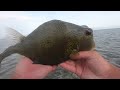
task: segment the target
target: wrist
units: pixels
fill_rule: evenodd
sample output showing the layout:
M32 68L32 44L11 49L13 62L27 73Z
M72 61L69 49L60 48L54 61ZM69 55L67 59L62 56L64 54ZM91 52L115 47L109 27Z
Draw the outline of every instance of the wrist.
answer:
M102 77L104 79L120 79L120 68L119 68L115 66L110 64L109 66L109 70L108 68L107 73L106 71Z

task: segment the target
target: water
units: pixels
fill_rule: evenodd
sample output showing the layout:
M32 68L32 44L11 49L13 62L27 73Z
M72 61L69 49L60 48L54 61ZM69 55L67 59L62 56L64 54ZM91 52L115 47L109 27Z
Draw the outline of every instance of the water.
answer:
M2 32L1 31L2 37L0 34L0 53L2 53L7 47L17 44L15 43L19 43L21 40L23 36L24 38L24 36L16 31L16 30L8 28L3 29L1 30ZM9 79L11 75L15 70L15 67L16 65L19 61L22 56L18 54L14 54L10 56L5 58L2 62L1 64L0 71L0 79L1 79L5 78L3 79Z
M108 60L108 62L109 62L119 67L120 67L120 36L119 38L120 34L120 29L113 29L109 30L98 30L94 31L94 37L96 45L96 49L102 56ZM10 56L3 60L2 65L0 69L0 78L3 79L9 79L13 72L14 72L16 64L18 63L21 58L21 55L17 54L14 54ZM14 45L16 43L20 42L21 37L23 37L22 35L17 33L13 30L9 31L11 35L7 35L6 39L5 37L1 39L0 40L0 53L5 50L5 48L9 47L10 45ZM79 79L79 77L76 77L78 76L60 67L58 67L56 71L50 74L45 78L50 79L48 78L52 79Z
M119 67L120 67L120 29L109 29L111 30L106 30L94 31L94 37L96 45L96 50L100 53L101 53L103 57L107 59L110 63L114 64Z

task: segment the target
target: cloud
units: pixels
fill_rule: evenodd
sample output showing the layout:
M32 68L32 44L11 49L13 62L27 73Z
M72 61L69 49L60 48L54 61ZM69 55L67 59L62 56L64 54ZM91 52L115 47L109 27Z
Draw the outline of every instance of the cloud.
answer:
M28 35L29 31L29 29L28 31L29 27L33 26L31 25L30 25L29 21L32 21L34 19L32 17L28 16L26 12L22 11L0 11L0 27L4 26L2 25L16 29L18 31L23 34L23 35L27 33Z
M21 33L25 35L29 34L30 33L40 25L45 22L53 19L57 19L69 22L80 25L87 25L91 28L108 27L120 27L120 11L115 11L117 12L113 11L108 12L106 11L0 11L0 23L1 25L5 25L7 26L15 29Z
M33 19L31 17L27 16L25 16L25 12L19 11L0 11L0 20L14 19L21 20L26 20Z

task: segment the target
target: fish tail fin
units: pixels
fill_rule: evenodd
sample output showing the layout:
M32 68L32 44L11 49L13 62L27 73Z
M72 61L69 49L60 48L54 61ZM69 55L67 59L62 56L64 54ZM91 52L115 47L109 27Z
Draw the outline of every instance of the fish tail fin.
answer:
M17 52L16 51L16 50L14 46L11 46L7 48L4 52L0 54L0 63L1 63L3 59L10 55Z

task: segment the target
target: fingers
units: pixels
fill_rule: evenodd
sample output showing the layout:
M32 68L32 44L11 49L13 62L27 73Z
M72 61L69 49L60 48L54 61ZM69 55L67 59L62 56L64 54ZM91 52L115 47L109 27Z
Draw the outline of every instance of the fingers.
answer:
M32 60L31 60L28 58L24 56L20 61L19 64L32 64Z
M55 66L46 65L38 64L33 64L32 60L31 60L28 58L24 56L23 56L22 60L18 63L21 67L22 66L29 67L27 66L34 68L32 67L37 68L41 68L42 67L47 68L51 70L51 69L55 70L57 66L53 65Z
M47 65L43 65L39 64L39 66L41 65L45 70L49 71L53 71L58 67L54 65L54 66ZM41 68L42 67L40 67L40 68Z
M85 59L87 59L95 56L97 52L95 51L82 51L74 55L71 54L70 57L72 60Z
M58 66L52 66L53 70L54 71L57 67Z
M72 61L67 61L65 62L60 64L60 66L66 69L67 70L72 71L70 72L75 72L75 63Z

